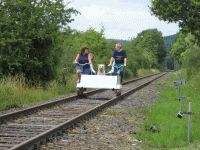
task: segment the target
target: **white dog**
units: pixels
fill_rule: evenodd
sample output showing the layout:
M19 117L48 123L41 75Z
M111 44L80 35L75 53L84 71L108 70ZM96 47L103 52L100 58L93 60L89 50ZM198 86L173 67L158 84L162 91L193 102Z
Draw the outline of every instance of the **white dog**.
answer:
M103 64L99 64L98 66L98 70L97 75L105 75L105 65Z

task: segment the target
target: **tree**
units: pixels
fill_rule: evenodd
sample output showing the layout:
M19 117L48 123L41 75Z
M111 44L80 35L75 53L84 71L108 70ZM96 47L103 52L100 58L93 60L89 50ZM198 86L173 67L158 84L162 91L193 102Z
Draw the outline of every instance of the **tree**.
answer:
M185 40L186 34L185 34L181 32L179 33L178 33L176 41L173 45L172 48L172 53L174 56L177 63L181 65L182 64L181 60L182 62L181 58L181 54L185 51L187 46Z
M175 42L177 35L178 34L174 34L174 35L165 36L164 38L164 42L166 51L169 51L167 52L171 51L172 47L172 46Z
M159 66L160 68L160 64L162 64L166 55L166 53L164 45L164 40L162 36L162 33L156 29L147 29L149 30L145 30L138 34L137 38L134 41L136 47L140 47L138 48L144 51L143 52L144 57L143 61L148 60L147 63L147 64L151 65L148 67L153 67Z
M181 28L183 32L190 33L194 34L198 41L198 44L200 44L200 29L199 31L200 23L200 1L198 0L174 0L176 1L168 0L152 0L151 10L155 16L156 15L159 19L166 21L173 22L177 22Z
M62 53L62 49L61 44L59 38L60 32L68 23L72 21L71 16L73 14L77 14L78 12L72 8L68 8L64 5L63 0L38 0L1 0L0 3L0 59L0 68L1 73L5 75L9 74L14 75L22 73L30 80L35 81L45 81L53 79L55 76L55 69L59 61L59 57L60 57Z
M189 76L193 75L197 73L200 73L200 68L199 70L200 66L200 47L197 45L195 37L191 34L187 34L185 38L184 37L184 41L186 44L185 49L181 54L182 67L186 68L188 76L191 77Z

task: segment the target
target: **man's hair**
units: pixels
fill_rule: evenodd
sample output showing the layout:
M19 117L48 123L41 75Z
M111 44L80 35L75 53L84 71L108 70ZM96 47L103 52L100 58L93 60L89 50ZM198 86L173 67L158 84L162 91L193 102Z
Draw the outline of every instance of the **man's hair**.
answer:
M120 43L116 43L115 47L116 46L121 48L122 47Z

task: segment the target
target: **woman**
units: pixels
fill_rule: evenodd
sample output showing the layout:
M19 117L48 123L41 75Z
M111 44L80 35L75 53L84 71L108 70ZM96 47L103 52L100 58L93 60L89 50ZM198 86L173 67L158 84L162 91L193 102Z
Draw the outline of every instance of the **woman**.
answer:
M85 47L83 47L80 52L81 53L78 53L74 61L74 62L76 65L76 72L78 76L78 81L79 83L82 72L84 74L90 74L92 69L93 72L94 70L92 67L91 69L92 65L92 57L89 53L89 48Z

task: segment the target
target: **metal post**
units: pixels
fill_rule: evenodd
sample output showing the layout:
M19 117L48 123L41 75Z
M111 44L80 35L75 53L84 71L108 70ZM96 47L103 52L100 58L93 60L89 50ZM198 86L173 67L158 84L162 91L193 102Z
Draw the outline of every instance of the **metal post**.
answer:
M178 82L178 90L177 88L178 92L178 100L180 97L180 86Z
M188 144L190 144L190 131L191 117L191 112L192 102L189 102L188 111Z
M181 103L180 101L181 105L181 112L185 113L184 112L184 108L185 110L184 105L186 101L186 96L182 96L180 97Z

